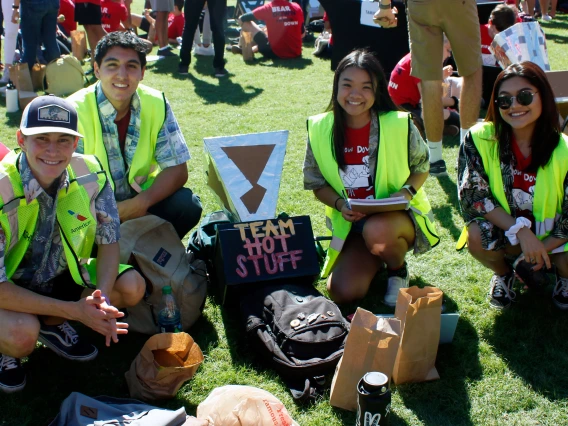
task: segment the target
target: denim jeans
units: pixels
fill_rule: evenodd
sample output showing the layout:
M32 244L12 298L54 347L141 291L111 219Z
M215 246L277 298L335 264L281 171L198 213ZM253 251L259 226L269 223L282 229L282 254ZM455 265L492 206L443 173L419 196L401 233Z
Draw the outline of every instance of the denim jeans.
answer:
M207 0L208 7L215 54L213 62L214 68L224 68L224 52L225 46L224 23L226 16L226 10L227 0ZM182 43L180 53L180 65L189 66L191 59L191 51L195 32L198 26L200 16L206 0L185 0L184 14L185 18L185 24L182 36Z
M157 216L171 223L172 223L181 240L199 221L201 216L202 210L200 199L188 188L181 188L173 194L149 208L148 212Z
M57 19L59 8L59 0L22 0L20 4L20 15L21 19L20 28L22 35L24 53L20 62L27 63L30 69L36 61L36 50L39 44L43 44L45 48L44 56L47 63L60 56L60 51L56 39L56 31Z

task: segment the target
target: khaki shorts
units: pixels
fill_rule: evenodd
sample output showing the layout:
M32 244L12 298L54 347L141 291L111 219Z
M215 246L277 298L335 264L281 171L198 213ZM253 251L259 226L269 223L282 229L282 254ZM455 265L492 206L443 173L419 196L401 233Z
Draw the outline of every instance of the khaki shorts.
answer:
M443 38L443 32L450 41L452 50L460 76L468 76L474 73L482 66L480 28L476 0L407 0L407 7L408 23L412 61L411 75L422 80L442 80Z

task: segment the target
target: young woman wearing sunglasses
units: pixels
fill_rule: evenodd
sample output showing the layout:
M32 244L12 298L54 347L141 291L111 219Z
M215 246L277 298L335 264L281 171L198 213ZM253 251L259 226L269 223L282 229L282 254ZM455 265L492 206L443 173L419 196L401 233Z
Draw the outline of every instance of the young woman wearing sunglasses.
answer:
M499 74L495 83L486 119L473 128L460 148L458 171L458 194L464 219L467 225L467 243L472 256L494 272L490 288L491 306L500 309L509 307L515 296L513 288L515 273L523 278L527 287L543 281L545 268L556 265L557 280L552 296L554 304L561 309L568 310L568 178L568 138L561 134L558 119L558 112L551 87L543 71L530 61L511 65Z

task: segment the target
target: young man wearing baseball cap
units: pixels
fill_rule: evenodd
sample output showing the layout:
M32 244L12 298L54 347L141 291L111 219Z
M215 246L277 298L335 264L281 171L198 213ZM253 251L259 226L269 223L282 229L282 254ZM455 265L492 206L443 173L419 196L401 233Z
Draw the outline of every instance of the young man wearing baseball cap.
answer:
M116 308L134 306L143 296L145 285L143 278L132 268L119 264L119 223L117 207L110 184L96 157L74 154L80 135L77 131L77 112L70 103L54 96L43 96L33 100L25 109L17 136L19 149L9 153L0 163L0 391L13 392L22 389L26 383L25 373L19 359L30 354L38 341L65 358L78 361L88 361L97 357L97 348L79 337L67 320L78 321L105 336L107 347L111 341L118 342L118 335L127 333L127 324L118 321L124 315ZM95 243L98 249L96 259L89 259Z

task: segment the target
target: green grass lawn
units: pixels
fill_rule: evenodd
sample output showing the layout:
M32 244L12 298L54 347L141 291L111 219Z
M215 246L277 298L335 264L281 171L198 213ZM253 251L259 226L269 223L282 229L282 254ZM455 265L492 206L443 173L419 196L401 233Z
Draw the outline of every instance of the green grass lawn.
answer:
M393 425L505 425L568 424L568 314L557 311L550 302L550 287L544 297L521 291L512 309L501 313L489 309L486 296L491 273L476 262L465 252L456 252L454 246L463 225L457 204L455 168L458 140L445 140L444 157L449 167L449 177L427 179L426 186L442 239L438 247L421 257L408 256L413 285L432 285L443 289L449 310L461 315L453 344L439 347L437 366L441 379L434 382L393 387ZM180 124L192 155L188 185L201 196L205 213L217 210L218 206L205 184L203 144L204 137L282 130L290 131L277 212L284 211L291 215L311 215L315 235L324 235L324 209L311 192L302 190L302 165L306 140L306 117L323 111L329 102L333 77L329 62L312 56L312 48L307 45L301 59L278 62L259 60L247 65L240 56L226 55L230 78L221 80L212 77L212 58L193 57L189 76L178 77L176 58L149 64L143 83L164 91ZM271 371L257 365L241 331L238 319L209 296L202 319L189 331L204 352L205 360L193 379L182 387L175 399L158 405L171 408L185 406L188 413L195 414L196 407L216 387L231 384L258 386L273 393L282 400L296 421L303 425L353 425L355 414L330 407L328 393L313 406L296 406L281 380ZM124 375L147 337L133 334L121 338L119 344L105 349L103 338L88 330L81 329L100 349L99 358L88 364L67 362L41 346L25 361L28 382L24 391L15 395L0 395L0 426L46 425L57 413L61 402L72 390L91 395L129 396ZM544 24L553 70L568 69L568 15L559 15L555 21ZM4 102L0 97L0 114L4 114L4 126L0 127L0 141L15 147L15 132L19 124L20 113L6 114ZM379 302L384 290L384 279L380 279L360 306L375 312L387 312ZM344 307L344 314L354 313L356 305ZM137 0L135 10L141 9L142 0ZM323 291L325 286L321 281L317 286Z

